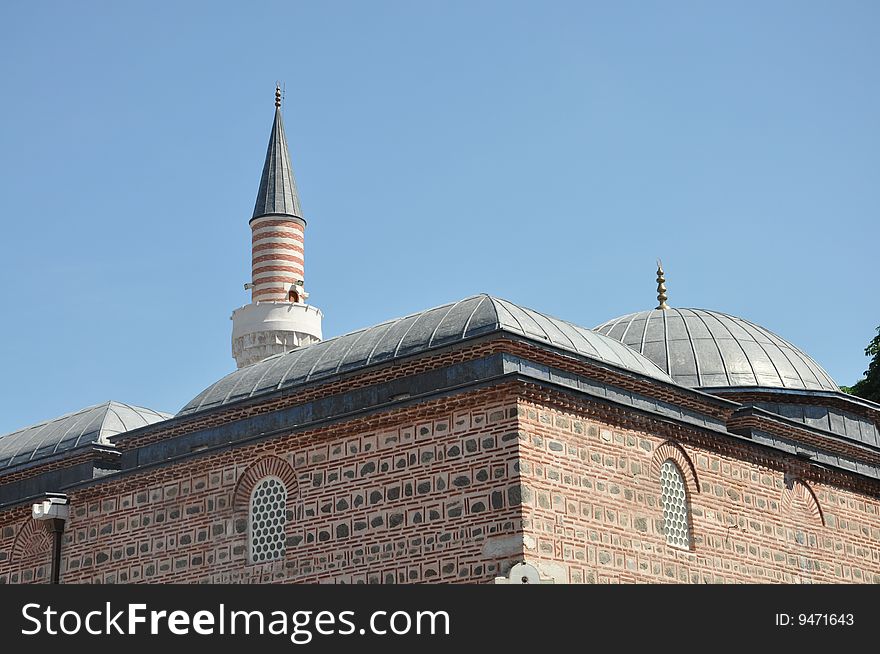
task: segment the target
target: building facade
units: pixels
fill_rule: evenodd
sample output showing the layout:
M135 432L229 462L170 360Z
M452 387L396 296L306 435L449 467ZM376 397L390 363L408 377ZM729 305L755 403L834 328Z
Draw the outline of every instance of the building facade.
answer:
M111 402L0 437L0 583L280 582L325 583L520 582L512 567L524 562L540 581L559 583L679 582L879 583L880 571L880 405L843 394L816 362L780 337L750 322L718 312L669 307L662 270L658 270L658 307L587 329L490 295L478 295L323 341L320 310L305 302L303 219L276 94L276 113L253 218L251 303L234 311L232 348L238 369L206 389L173 416Z

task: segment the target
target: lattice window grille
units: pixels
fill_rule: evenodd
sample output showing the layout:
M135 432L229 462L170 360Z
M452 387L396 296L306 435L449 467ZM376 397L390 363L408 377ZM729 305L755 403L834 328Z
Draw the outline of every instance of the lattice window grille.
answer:
M251 495L250 512L250 527L249 532L251 560L254 564L280 559L284 556L287 490L282 481L274 477L268 477L257 483Z
M678 467L670 458L662 464L660 473L661 487L661 501L663 512L666 541L671 546L684 549L690 549L690 541L687 491L682 474Z

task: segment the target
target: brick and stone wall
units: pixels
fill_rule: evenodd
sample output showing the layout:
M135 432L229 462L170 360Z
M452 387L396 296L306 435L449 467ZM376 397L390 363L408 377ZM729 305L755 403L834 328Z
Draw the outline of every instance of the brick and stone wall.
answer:
M782 458L748 445L712 447L708 438L644 426L626 425L596 408L559 407L539 399L522 399L519 404L521 457L526 558L536 562L543 573L564 582L609 583L644 582L731 583L831 583L835 582L880 583L880 498L875 494L794 475L807 473L808 467ZM667 545L663 529L659 465L671 457L683 472L691 504L691 551Z
M868 479L841 471L823 470L799 458L738 438L667 420L591 398L513 380L312 429L246 443L108 477L70 491L71 511L62 554L62 582L473 582L488 583L521 560L537 564L542 574L561 582L592 583L643 582L880 582L880 491ZM0 512L0 583L48 581L50 541L29 515L29 504ZM249 564L247 531L250 489L268 474L283 480L289 492L285 554L279 562ZM658 469L670 457L682 472L691 505L691 550L667 546L663 528Z
M348 582L490 582L521 548L517 474L516 401L508 389L489 389L317 430L280 437L140 473L111 478L70 493L71 511L63 548L61 582ZM287 545L284 560L254 565L248 563L247 528L250 488L268 473L283 479L288 485ZM4 511L0 524L0 583L47 580L50 547L29 515L29 506Z

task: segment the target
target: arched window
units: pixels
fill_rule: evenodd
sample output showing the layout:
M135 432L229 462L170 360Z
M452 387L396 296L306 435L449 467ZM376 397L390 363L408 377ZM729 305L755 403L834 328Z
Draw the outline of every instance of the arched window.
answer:
M284 556L286 536L285 534L287 490L283 482L278 477L266 477L256 483L251 494L250 504L249 527L250 559L252 563L260 563L280 559Z
M664 527L667 543L671 546L683 549L690 549L689 505L687 490L681 471L676 463L671 459L666 459L660 469L661 495L661 502L664 520Z
M295 303L299 303L299 294L296 290L292 288L289 292L288 295L288 302Z

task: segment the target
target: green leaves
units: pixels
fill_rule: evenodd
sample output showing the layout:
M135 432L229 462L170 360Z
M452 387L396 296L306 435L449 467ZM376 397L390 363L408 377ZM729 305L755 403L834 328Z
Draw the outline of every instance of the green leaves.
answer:
M878 326L876 335L865 349L866 356L872 357L868 368L865 372L865 377L857 382L852 387L841 387L841 391L876 402L880 403L880 326Z

